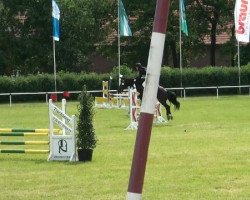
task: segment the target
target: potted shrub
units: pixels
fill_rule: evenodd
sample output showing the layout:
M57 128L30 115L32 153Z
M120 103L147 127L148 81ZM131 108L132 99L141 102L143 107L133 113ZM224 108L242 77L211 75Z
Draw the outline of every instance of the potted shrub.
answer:
M86 87L84 84L83 90L79 96L78 99L79 99L78 112L77 131L76 135L77 143L76 141L77 146L78 156L79 161L90 161L92 160L92 156L93 150L96 146L97 139L95 133L94 127L93 126L94 106L94 98L91 94L87 92Z

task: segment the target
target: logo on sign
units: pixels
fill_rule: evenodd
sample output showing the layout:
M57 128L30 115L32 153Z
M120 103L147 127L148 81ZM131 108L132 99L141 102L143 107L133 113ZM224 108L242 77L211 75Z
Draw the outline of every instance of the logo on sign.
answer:
M245 32L245 25L247 18L247 12L248 8L249 4L248 6L248 1L244 0L241 0L240 8L239 12L240 11L239 15L238 26L237 33L240 34L244 34Z
M67 152L67 141L63 139L62 139L58 141L58 145L59 149L58 148L60 155L61 153L62 152Z

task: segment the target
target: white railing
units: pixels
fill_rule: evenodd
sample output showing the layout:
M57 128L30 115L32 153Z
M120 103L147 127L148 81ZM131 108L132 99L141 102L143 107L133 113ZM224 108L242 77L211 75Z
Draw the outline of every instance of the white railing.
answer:
M45 97L45 101L47 104L49 100L49 96L52 94L62 94L65 92L61 91L56 91L58 92L32 92L16 93L0 93L0 96L9 96L9 102L10 106L12 105L13 97L14 96L19 96L23 95L21 96L28 95L44 95ZM101 93L104 91L102 90L94 90L90 91L87 92L91 93ZM83 91L67 91L71 94L79 94ZM117 92L117 90L110 90L110 92Z
M235 88L239 89L240 92L242 88L248 88L248 92L250 96L250 85L242 85L240 86L217 86L201 87L188 87L182 88L184 94L183 95L185 99L186 97L186 91L189 90L196 90L201 89L199 90L203 89L201 90L206 89L211 89L216 91L216 96L218 100L219 96L219 89L231 89Z
M187 87L171 88L167 88L165 89L174 90L181 90L179 91L183 92L183 97L186 98L187 96L187 91L190 90L201 90L208 89L215 90L216 94L216 97L219 98L219 90L222 89L227 89L238 88L240 91L242 87L243 88L248 88L249 94L250 96L250 85L243 85L241 86L218 86L200 87ZM9 104L11 107L12 103L12 100L13 96L28 95L44 95L45 97L45 102L48 103L49 97L52 94L63 94L63 91L60 91L56 92L35 92L17 93L0 93L0 96L9 96ZM90 91L87 92L91 93L101 93L104 91L102 90L94 90ZM80 91L67 91L71 94L79 94L82 92ZM110 90L110 92L115 93L117 93L117 90Z

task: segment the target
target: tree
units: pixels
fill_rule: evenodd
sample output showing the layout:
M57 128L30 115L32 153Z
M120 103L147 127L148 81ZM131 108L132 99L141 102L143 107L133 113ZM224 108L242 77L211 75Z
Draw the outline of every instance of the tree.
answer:
M23 74L32 73L38 70L42 72L53 72L52 32L51 1L35 0L37 1L23 0L0 0L0 12L1 16L0 23L0 52L3 52L0 57L1 59L0 64L1 74L11 74L12 70L17 69L21 69ZM56 70L77 71L87 70L89 65L88 56L95 52L97 43L102 40L106 31L103 25L110 19L108 14L110 10L109 1L87 0L77 0L73 1L67 0L59 0L58 4L61 12L61 35L60 42L56 42L56 57L58 66Z
M47 66L47 57L49 50L48 46L50 42L50 35L46 34L51 30L49 18L47 18L51 16L48 11L48 7L51 4L47 1L35 1L23 0L24 1L15 0L9 1L5 0L1 0L1 20L0 24L1 28L1 44L0 49L4 52L3 57L4 63L1 63L5 70L1 72L3 73L10 74L14 70L18 69L25 73L32 73L35 67L43 66Z
M130 18L130 25L132 29L133 35L132 37L121 37L121 62L130 65L134 65L134 63L139 62L146 64L147 61L152 31L153 21L155 9L155 1L142 2L139 0L130 1L124 0L124 4L126 8L127 13ZM179 5L178 1L171 1L168 25L167 30L164 55L163 60L163 64L170 64L171 60L172 60L174 66L179 68ZM189 31L192 33L189 37L183 37L183 45L187 48L183 48L183 55L185 59L184 65L188 65L189 62L193 54L198 55L201 51L198 50L201 44L204 31L199 31L205 29L199 29L203 24L195 24L194 20L189 20L189 18L194 18L191 14L187 12L187 17ZM117 52L117 39L113 40L113 52L107 51L110 56L116 56ZM113 30L117 30L117 20L113 20ZM113 12L113 18L116 19L117 17L117 12ZM116 39L117 35L113 33L112 33ZM105 47L111 49L110 45Z
M89 71L90 61L88 60L88 56L95 52L97 47L98 42L102 41L106 33L106 29L104 25L108 22L110 18L108 14L110 10L109 2L104 1L92 0L81 0L69 1L63 0L65 1L61 1L61 8L62 12L61 21L62 32L61 41L57 44L58 48L58 65L64 70L79 72L82 71Z
M215 1L211 0L195 0L191 5L190 3L190 8L193 12L193 16L197 19L199 16L199 20L194 20L200 23L201 20L204 20L205 22L202 29L206 35L209 35L211 43L210 44L210 65L214 66L216 65L215 61L216 47L216 35L221 32L223 31L227 31L229 22L231 22L233 18L233 12L232 14L233 7L233 3L235 3L231 0L219 0Z
M11 74L13 70L22 70L23 74L39 72L53 72L52 31L51 1L37 0L0 0L0 74ZM78 72L91 70L91 65L90 56L96 52L112 59L117 59L117 0L107 0L103 1L97 0L57 0L61 13L60 28L61 26L61 34L60 41L56 43L56 51L57 71L61 70ZM204 37L208 35L211 41L210 46L210 64L215 66L216 45L216 35L221 32L225 31L232 35L230 42L225 45L225 52L235 57L235 43L233 21L233 16L234 0L198 0L192 1L186 0L186 13L189 35L188 37L182 37L182 47L183 67L188 66L191 61L197 57L203 54L204 42ZM123 0L127 14L130 19L130 25L133 33L133 37L121 37L121 62L130 66L134 65L136 62L147 63L149 47L151 38L153 21L155 9L155 1L127 0ZM179 36L179 1L171 1L168 25L165 43L165 48L163 60L163 64L168 65L172 64L176 67L179 67L179 55L180 51ZM231 63L234 64L234 58Z

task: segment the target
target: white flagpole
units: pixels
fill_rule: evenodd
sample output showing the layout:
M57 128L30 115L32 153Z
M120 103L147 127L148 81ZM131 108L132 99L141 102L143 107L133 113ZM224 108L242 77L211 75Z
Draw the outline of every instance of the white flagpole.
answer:
M121 81L120 66L120 24L119 26L120 21L119 16L120 18L119 5L119 0L117 0L118 8L118 71L119 75L118 80L118 85L120 86Z
M181 30L182 32L181 27L181 16L182 18L181 13L181 4L180 0L179 1L179 41L180 45L179 43L180 49L180 55L179 60L180 60L179 62L180 66L181 80L180 84L181 88L183 87L182 74L182 34ZM182 95L182 89L181 91L181 97Z
M55 41L53 37L53 51L54 65L54 82L55 86L54 84L55 88L55 93L57 90L56 77L56 63L55 50Z
M238 81L240 87L241 84L241 75L240 60L240 42L238 41L237 49L238 53ZM241 94L241 89L239 86L239 94Z

